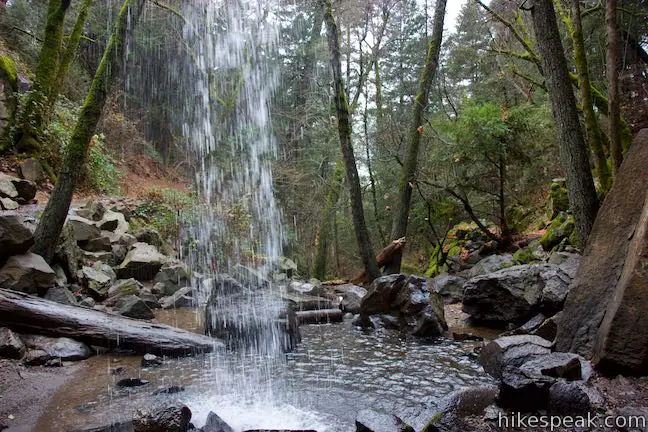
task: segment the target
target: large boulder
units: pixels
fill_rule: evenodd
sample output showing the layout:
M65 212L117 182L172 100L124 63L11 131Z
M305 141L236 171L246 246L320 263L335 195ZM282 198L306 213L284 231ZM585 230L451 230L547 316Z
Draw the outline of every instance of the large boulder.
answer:
M407 424L396 415L380 413L373 410L367 409L358 412L355 422L356 428L356 432L414 432L414 428Z
M56 286L49 289L45 294L44 298L58 303L72 305L77 305L77 300L74 295L67 287L63 286Z
M25 254L34 243L33 233L24 222L21 217L14 215L0 215L0 246L0 263L4 263L11 255Z
M189 285L189 277L187 268L183 263L175 262L164 264L155 277L154 282L161 285L158 286L163 296L170 296L182 287Z
M150 244L160 249L163 245L163 242L160 233L156 230L150 227L146 227L138 231L133 234L139 243L140 242Z
M101 230L96 225L94 221L75 215L68 216L65 226L69 226L71 235L76 242L88 241L101 236Z
M476 386L458 390L443 398L439 404L439 407L434 414L430 416L430 420L420 432L462 432L474 430L473 421L474 418L482 419L486 409L494 403L498 395L498 388L493 386Z
M21 178L30 181L34 183L38 183L42 181L44 177L44 172L41 163L37 159L29 158L19 163L19 170Z
M507 336L498 338L488 343L481 351L479 357L479 362L487 373L496 378L501 379L505 368L518 367L531 360L547 355L551 352L551 342L537 336L521 335Z
M428 282L433 288L435 292L439 293L442 297L445 304L449 304L458 303L463 301L463 297L464 285L467 280L459 276L451 275L444 273L435 277L435 278Z
M77 277L89 295L97 301L102 301L108 297L108 289L115 280L114 273L108 273L105 269L100 266L88 267L90 266L84 266L78 273Z
M648 174L648 129L642 129L635 138L611 190L604 201L589 237L588 244L565 304L563 315L559 323L556 344L557 350L576 352L593 361L604 374L614 375L621 373L645 375L648 371L648 318L644 311L648 309L648 296L646 292L648 285Z
M44 295L48 290L56 285L56 274L40 255L29 252L21 255L15 255L9 258L5 266L0 269L0 287L33 294Z
M140 281L150 281L155 277L164 264L168 261L167 257L159 252L156 247L145 243L137 243L133 244L133 248L126 256L126 257L119 267L115 268L119 279L125 279L134 278Z
M424 337L441 335L448 327L445 319L443 301L439 294L430 290L425 279L414 276L407 276L400 274L395 274L378 278L372 282L367 293L361 301L360 314L362 318L361 322L370 323L369 316L378 314L383 322L404 332L416 336Z
M125 219L124 215L120 213L110 210L105 210L104 214L100 220L96 222L96 225L102 230L113 232L118 234L122 234L128 232L129 228L129 223Z
M37 189L35 183L31 181L10 176L0 173L0 196L10 198L21 203L27 203L35 197Z
M509 254L495 254L482 259L466 272L465 276L468 279L481 275L494 272L504 268L512 267L514 264L513 256Z
M230 348L242 348L254 346L258 349L273 352L280 348L287 352L293 349L301 339L297 317L293 308L282 299L278 292L272 289L256 287L252 289L246 287L241 291L225 294L221 289L221 285L217 284L213 286L205 310L205 334L225 340Z
M355 314L360 313L362 299L367 293L367 289L353 284L345 284L333 286L333 293L337 299L341 298L340 307L343 312Z
M471 315L471 319L477 322L500 326L508 323L521 324L539 312L543 312L550 315L560 310L568 292L570 279L558 266L547 264L542 265L522 265L500 270L496 272L476 277L468 281L464 286L463 311Z

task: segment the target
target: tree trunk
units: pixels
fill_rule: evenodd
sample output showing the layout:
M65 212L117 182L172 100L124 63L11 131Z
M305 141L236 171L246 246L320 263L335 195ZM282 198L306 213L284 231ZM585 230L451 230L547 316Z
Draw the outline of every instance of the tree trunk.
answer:
M399 196L395 207L391 238L395 240L406 236L411 200L413 184L416 180L416 175L423 121L428 105L429 93L438 67L440 51L442 41L444 20L445 16L446 0L438 0L435 9L433 35L429 43L427 57L418 92L414 102L412 120L409 126L409 133L403 166L399 184ZM399 273L402 259L402 255L392 261L386 269L386 273Z
M375 259L378 268L387 267L396 259L400 259L404 247L406 242L404 238L401 238L393 241L379 252ZM370 283L371 281L367 276L366 271L363 271L350 281L352 284L359 284Z
M578 115L575 97L571 87L568 69L559 33L554 7L551 0L535 0L531 12L537 41L543 60L543 67L552 107L552 111L557 132L559 152L566 178L569 200L575 219L579 245L584 249L598 210L598 201L590 168L588 150L585 143Z
M41 149L37 139L38 135L42 132L43 124L44 108L48 106L47 99L50 95L58 67L62 46L64 30L65 18L70 5L70 0L49 0L46 21L44 38L40 52L33 85L28 95L17 121L16 129L11 139L19 152L37 152Z
M343 181L343 169L341 161L338 161L334 170L329 189L325 206L323 212L318 238L317 249L313 274L315 278L322 280L326 277L327 260L329 248L329 242L332 232L332 225L334 221L334 215L337 210L337 206Z
M609 135L612 160L612 165L615 178L620 168L623 158L623 152L621 138L621 129L619 97L618 90L619 63L619 52L620 48L619 44L617 28L617 0L606 0L606 13L605 17L607 29L607 71L608 93L608 109Z
M94 77L69 143L58 180L53 190L48 203L43 213L35 234L34 252L42 256L47 262L51 261L70 207L74 190L85 165L89 148L109 92L112 83L122 69L125 36L128 29L136 26L144 6L144 0L125 0L118 17L115 27Z
M173 327L137 320L80 307L62 304L10 290L0 289L0 327L7 327L18 332L47 335L53 337L69 337L88 344L113 349L117 348L131 350L141 354L152 353L159 355L186 355L202 352L208 352L224 345L220 341Z
M588 140L592 151L595 156L597 177L604 191L607 192L611 186L611 178L604 148L603 137L599 122L594 111L591 90L591 84L590 80L582 27L580 4L580 0L571 0L571 5L573 25L572 37L574 46L574 57L580 83L580 91L582 102L582 106Z
M48 98L48 105L50 112L54 105L62 88L70 67L76 57L77 51L90 8L94 0L84 0L79 11L71 34L66 45L65 52L58 67Z
M371 243L365 221L360 183L354 154L351 139L351 126L348 102L341 67L338 29L333 14L330 0L321 0L326 7L325 16L333 76L339 135L346 171L346 178L349 185L351 202L351 207L356 237L361 258L366 272L371 281L379 276Z

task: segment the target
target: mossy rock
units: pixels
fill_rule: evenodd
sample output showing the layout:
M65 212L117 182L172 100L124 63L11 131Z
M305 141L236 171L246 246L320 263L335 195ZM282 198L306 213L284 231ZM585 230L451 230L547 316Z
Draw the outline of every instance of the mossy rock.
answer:
M525 264L542 261L546 257L546 253L544 252L539 240L535 240L527 246L516 251L513 255L513 260L515 264Z
M552 220L556 218L561 212L565 212L569 210L569 202L567 190L566 183L564 179L554 179L551 184L550 189L550 201L552 214L551 215Z
M563 212L561 212L551 223L546 232L540 239L540 243L545 251L551 251L556 246L560 244L562 240L570 237L575 230L575 225L573 217Z
M14 61L10 57L0 55L0 79L6 79L9 84L14 92L18 91L18 76L16 66Z
M32 155L36 155L40 154L41 150L41 145L37 139L32 136L28 134L24 134L16 145L16 150L20 153L28 154Z

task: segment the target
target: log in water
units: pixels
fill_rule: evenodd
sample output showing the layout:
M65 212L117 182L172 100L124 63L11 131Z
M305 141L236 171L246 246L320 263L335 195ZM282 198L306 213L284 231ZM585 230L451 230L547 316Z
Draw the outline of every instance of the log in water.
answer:
M69 337L91 345L112 349L116 348L130 350L140 354L151 353L159 355L187 355L212 351L225 346L220 340L182 330L174 327L126 318L121 316L75 306L61 304L15 291L0 289L0 327L7 327L20 333L40 334L55 337Z

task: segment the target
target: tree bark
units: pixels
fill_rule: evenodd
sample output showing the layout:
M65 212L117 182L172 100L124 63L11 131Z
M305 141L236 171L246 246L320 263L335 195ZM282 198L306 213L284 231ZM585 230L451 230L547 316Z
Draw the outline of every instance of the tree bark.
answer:
M598 211L598 201L590 169L589 156L578 116L575 97L571 87L569 74L556 19L554 7L551 0L535 0L531 9L532 19L537 41L543 60L543 68L551 102L553 116L558 136L558 144L561 162L565 173L570 203L575 219L579 245L584 248Z
M48 101L48 107L51 110L55 103L62 88L70 67L76 57L78 48L91 5L94 3L94 0L84 0L78 13L76 21L67 43L64 54L59 64L49 94Z
M573 27L572 36L574 48L574 57L580 84L580 90L583 112L588 140L592 151L595 157L597 175L602 188L606 193L611 186L611 178L606 155L604 150L603 137L599 122L594 111L591 90L591 82L589 76L588 64L583 36L580 5L580 0L571 0L571 4Z
M608 115L610 147L612 158L612 164L614 176L617 177L623 158L623 152L621 138L621 131L620 110L618 88L619 66L619 52L620 48L619 44L617 28L617 0L606 0L606 13L605 18L607 29L607 70L608 92Z
M64 30L65 18L70 5L70 0L49 0L43 43L40 51L33 84L20 115L17 119L17 123L12 140L18 151L23 152L37 152L41 149L37 139L38 135L42 132L43 124L44 108L48 106L47 99L50 95L60 60Z
M132 350L139 354L152 353L159 355L186 355L202 352L208 352L225 345L218 340L165 325L151 323L75 306L66 305L28 295L24 293L8 290L0 289L0 327L7 327L19 332L45 335L53 337L69 337L88 344L112 349L116 348Z
M402 254L402 251L405 246L406 242L404 238L401 238L393 241L379 252L375 259L377 267L380 268L389 266L394 260L399 258ZM372 281L367 276L366 271L363 271L350 281L354 284L369 283Z
M346 178L349 185L351 202L351 207L356 237L361 258L366 272L371 281L379 276L368 231L366 225L363 207L362 194L351 138L351 128L349 108L341 67L339 38L338 29L333 14L330 0L319 0L325 5L325 20L327 28L328 40L333 76L335 96L334 96L337 113L339 137L346 170Z
M70 207L74 190L85 165L89 147L112 84L116 76L120 74L122 67L125 35L128 29L136 26L144 6L144 0L125 0L117 19L115 27L94 77L69 143L58 180L53 190L35 233L34 252L42 256L47 262L51 261Z
M395 208L391 236L395 240L406 236L409 216L413 184L416 180L416 174L420 143L422 132L423 118L426 112L429 100L429 94L438 66L443 33L443 29L445 14L446 0L438 0L435 9L433 34L428 46L428 51L425 66L421 78L419 90L414 102L412 120L409 126L409 133L399 185L399 196ZM400 272L402 257L402 251L400 256L396 257L386 269L386 273L396 273Z

